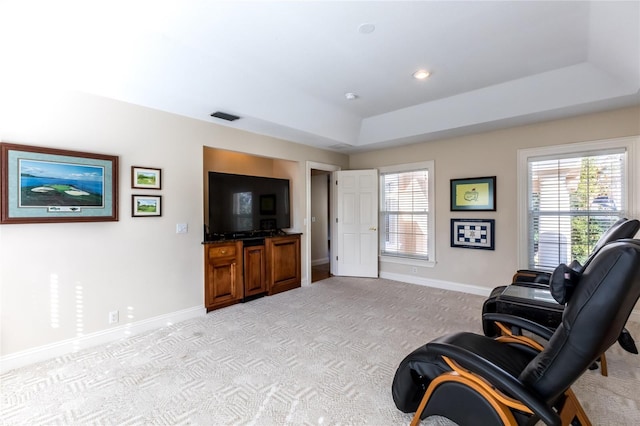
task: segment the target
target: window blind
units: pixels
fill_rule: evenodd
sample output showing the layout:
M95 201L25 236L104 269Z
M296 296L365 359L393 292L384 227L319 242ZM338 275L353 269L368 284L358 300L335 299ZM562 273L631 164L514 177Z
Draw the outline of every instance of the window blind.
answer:
M577 154L557 158L529 159L528 166L528 181L529 193L528 206L529 244L528 251L530 268L551 270L561 263L569 264L574 259L584 263L600 236L617 220L625 215L625 151L621 149L613 152Z
M428 250L429 236L428 232L429 216L429 199L428 188L429 170L418 170L388 173L381 174L381 216L380 220L382 235L381 254L384 255L413 258L424 260L428 260L429 256Z

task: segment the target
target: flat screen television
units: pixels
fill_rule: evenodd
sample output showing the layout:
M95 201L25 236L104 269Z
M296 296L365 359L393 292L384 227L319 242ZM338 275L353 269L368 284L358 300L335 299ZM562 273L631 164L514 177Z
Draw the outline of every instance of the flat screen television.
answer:
M209 214L208 233L204 239L239 238L256 234L266 234L290 228L290 192L288 179L274 178L222 173L209 171L208 175L209 193Z

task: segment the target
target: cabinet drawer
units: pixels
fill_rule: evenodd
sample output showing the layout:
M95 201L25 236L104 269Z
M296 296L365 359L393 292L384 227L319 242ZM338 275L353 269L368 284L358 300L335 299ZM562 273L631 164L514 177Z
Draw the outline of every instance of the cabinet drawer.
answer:
M214 258L234 256L236 255L236 245L224 245L226 246L213 247L209 247L208 254L209 258Z

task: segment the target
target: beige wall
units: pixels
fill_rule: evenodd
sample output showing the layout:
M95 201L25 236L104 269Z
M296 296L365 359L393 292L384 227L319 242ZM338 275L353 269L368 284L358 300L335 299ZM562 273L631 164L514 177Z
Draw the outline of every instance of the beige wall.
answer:
M508 284L517 266L517 209L516 174L518 149L614 138L618 137L640 135L640 108L629 108L605 113L595 114L455 138L422 143L399 148L374 151L350 156L350 169L363 169L430 160L435 160L435 182L436 256L437 264L433 267L418 268L417 273L412 273L412 266L393 263L382 263L380 267L381 275L390 274L410 279L473 285L485 288ZM497 176L497 212L450 212L450 179L487 176ZM452 218L496 219L496 234L495 251L473 250L450 247L450 222ZM636 205L631 207L636 215L640 212L640 208ZM635 159L635 166L640 168L640 163Z
M249 154L207 147L203 147L203 175L204 223L208 224L209 199L208 180L208 171L214 171L224 173L242 174L246 175L283 178L292 180L296 178L297 162L261 157ZM294 184L290 182L292 194L295 193L293 188Z
M257 156L288 160L279 162L265 159L273 174L292 176L292 227L301 232L306 204L305 182L306 160L348 166L347 156L163 112L90 95L54 91L35 93L19 89L0 97L0 140L13 143L117 155L120 161L119 184L119 222L0 225L0 356L41 348L51 353L51 344L70 344L74 349L84 346L86 337L107 334L116 329L124 335L132 331L125 326L139 325L160 318L165 322L172 321L175 313L203 309L203 254L201 245L203 224L203 182L204 146L247 153ZM163 217L131 218L131 193L159 193L163 198ZM161 168L163 180L161 191L143 191L130 189L130 169L132 165ZM120 322L116 326L108 324L108 311L119 310ZM175 234L176 223L188 223L188 234ZM228 154L226 159L241 159L234 164L241 168L244 157ZM307 279L309 272L303 269L303 278Z
M436 141L401 148L347 156L163 112L90 95L53 91L36 93L16 88L0 97L0 141L116 155L120 158L119 222L0 225L0 356L6 361L8 355L40 351L50 354L62 343L81 349L89 336L108 335L114 328L123 337L142 324L157 324L157 318L169 323L183 312L203 309L203 282L202 239L204 178L206 147L284 161L266 160L261 166L275 175L292 177L292 230L303 230L306 201L306 161L349 168L365 168L435 159L436 176L437 266L418 271L418 276L447 282L477 284L488 288L508 281L515 267L516 149L640 134L640 109L629 109L447 140ZM448 211L449 178L494 175L498 177L498 212L476 214L472 217L495 217L497 226L496 252L449 249L449 218L459 216ZM159 192L130 189L130 169L132 165L162 168L163 186ZM131 218L131 195L142 192L163 195L163 217ZM226 160L239 171L248 157L226 153ZM409 275L407 267L383 263L381 271ZM108 325L108 311L120 310L120 324ZM176 223L188 223L188 234L175 234ZM304 269L302 278L307 280L310 272ZM303 258L311 255L303 248Z

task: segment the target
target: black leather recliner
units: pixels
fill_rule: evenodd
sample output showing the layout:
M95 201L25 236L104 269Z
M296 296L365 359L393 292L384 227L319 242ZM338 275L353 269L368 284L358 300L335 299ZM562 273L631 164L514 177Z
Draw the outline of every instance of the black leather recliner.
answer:
M581 265L575 260L569 265L578 272L581 273L595 254L608 243L622 239L626 239L633 238L640 229L640 221L634 219L620 218L603 233L596 243L592 251L583 265ZM512 279L512 283L523 283L527 282L544 285L548 285L551 273L545 271L524 269L516 271Z
M522 304L520 308L508 303L499 304L499 298L508 286L501 286L493 289L489 297L483 304L482 313L514 313L551 328L557 327L560 321L564 304L556 304L552 299L551 303L533 304ZM583 265L573 262L569 266L579 274L586 268L593 258L605 245L617 240L633 238L640 229L640 221L636 219L621 218L608 229L599 239L590 255ZM550 272L531 270L519 270L515 274L511 285L535 288L542 292L548 292L550 300L551 298L551 291L549 287ZM637 353L634 341L625 329L620 338L620 343L625 350L633 353ZM492 337L497 336L498 330L491 321L483 320L483 330L485 335Z
M439 338L415 350L402 361L393 380L392 393L395 404L402 412L416 412L412 424L418 424L421 418L433 415L445 416L460 425L533 424L539 419L548 425L590 425L589 419L569 387L617 340L640 295L640 240L624 240L608 244L599 251L585 269L568 300L562 316L562 321L554 332L529 320L498 313L485 314L485 319L495 321L506 334L511 326L528 330L546 340L544 346L528 337L517 335L503 335L496 338L465 332L450 334Z

